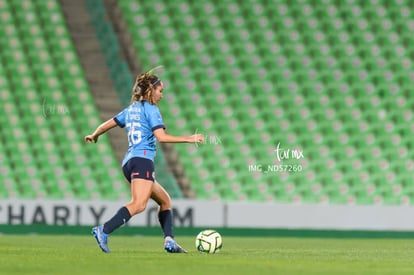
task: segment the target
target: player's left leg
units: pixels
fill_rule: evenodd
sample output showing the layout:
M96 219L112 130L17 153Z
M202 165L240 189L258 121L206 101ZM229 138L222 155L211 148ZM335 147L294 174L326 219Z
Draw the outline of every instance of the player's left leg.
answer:
M156 181L153 183L151 198L156 201L160 208L159 209L158 216L161 227L163 231L165 240L164 247L167 252L174 253L186 253L186 251L177 244L174 239L173 226L173 218L171 206L171 199L169 195L163 187Z
M145 180L140 178L135 178L137 179L132 179L131 186L132 199L129 203L119 209L117 213L110 219L102 225L93 228L92 232L96 239L100 248L101 248L103 252L109 253L110 251L107 244L109 234L128 222L131 217L145 210L148 201L152 193L152 188L153 182L149 180Z

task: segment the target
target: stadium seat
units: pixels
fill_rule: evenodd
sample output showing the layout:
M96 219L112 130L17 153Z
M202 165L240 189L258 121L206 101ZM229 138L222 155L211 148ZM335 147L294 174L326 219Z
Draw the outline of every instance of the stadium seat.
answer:
M362 2L314 1L303 3L288 1L200 1L150 2L119 0L118 4L133 39L132 43L142 67L149 68L162 64L165 68L166 96L160 104L169 133L193 134L196 129L208 136L206 142L198 147L193 144L175 146L197 196L203 199L269 201L294 203L379 204L394 205L414 202L414 193L409 186L413 155L411 137L413 130L412 102L409 88L413 79L410 67L412 29L408 3L401 1L385 4L380 1ZM19 118L3 119L9 132L0 134L5 144L0 156L12 154L14 140L29 150L23 157L0 158L5 167L1 172L7 175L15 174L15 162L37 159L34 164L19 172L31 172L34 180L26 183L16 177L6 176L0 196L108 198L115 200L122 178L111 158L95 158L98 154L112 155L108 140L104 139L101 148L84 147L76 136L83 128L96 126L99 118L62 15L59 3L55 0L33 2L8 0L1 6L0 43L1 48L0 85L1 104L7 115L19 114ZM106 62L120 90L130 85L127 64L118 59L119 49L111 24L102 20L104 9L100 0L88 0L88 5L101 42L112 46L103 48L107 57ZM267 173L248 171L249 164L269 165L276 162L275 148L279 142L286 148L302 148L305 159L289 159L281 163L291 165L303 165L303 171L294 173L280 172ZM22 192L25 183L37 188L39 192ZM49 157L37 156L43 146L49 147ZM51 162L68 169L48 171ZM38 124L39 129L21 130L34 123ZM81 171L86 159L90 159L90 165ZM72 144L73 151L67 152L65 144ZM24 111L28 108L34 111L33 117ZM56 131L63 125L67 128L63 131ZM37 99L41 107L32 104ZM105 167L98 166L103 160Z
M7 114L3 122L5 131L1 131L1 137L5 144L0 156L9 160L5 163L1 185L6 187L0 190L0 195L19 198L60 198L69 197L86 199L91 197L86 187L85 177L77 177L85 167L94 172L89 179L93 187L98 183L98 179L104 179L105 189L99 189L95 198L115 199L128 192L128 188L116 189L108 182L114 183L124 181L117 165L114 161L106 162L91 156L99 156L99 147L88 147L83 151L82 132L87 128L96 127L99 117L75 51L58 1L47 0L34 2L30 1L4 1L1 10L5 24L1 24L0 32L9 39L0 39L2 49L0 56L4 62L0 72L2 100L0 104ZM111 157L113 154L108 141L105 137L100 143L105 149L102 153ZM94 124L85 123L85 117L94 118ZM82 159L91 161L78 162Z

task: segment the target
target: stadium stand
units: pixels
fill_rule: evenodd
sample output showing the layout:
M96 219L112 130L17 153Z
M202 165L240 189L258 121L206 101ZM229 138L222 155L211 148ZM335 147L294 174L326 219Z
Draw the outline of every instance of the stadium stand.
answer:
M107 138L103 137L96 146L84 146L83 136L101 122L85 79L64 20L59 3L55 0L37 1L12 1L0 0L0 7L0 62L0 79L2 119L1 136L1 181L0 196L4 198L49 198L114 199L123 198L129 193Z
M119 0L119 5L130 30L139 61L149 67L162 64L167 68L163 76L168 86L162 106L170 132L191 134L196 131L208 134L206 144L196 147L192 145L176 146L198 198L211 199L312 203L365 204L409 204L414 198L410 184L414 167L411 136L414 128L412 114L413 102L409 87L414 76L412 64L413 50L411 46L413 25L412 1L329 1L189 1L155 1ZM299 159L292 157L279 162L275 151L278 144L285 150L302 151L304 157ZM264 172L274 163L304 168L300 171ZM262 172L256 168L262 164Z
M212 199L292 203L375 204L397 205L414 203L414 191L412 186L414 165L411 136L414 130L413 112L414 102L410 89L414 76L412 38L414 27L413 2L401 0L337 1L333 0L315 1L308 0L196 1L192 0L158 1L119 0L118 4L129 29L140 64L146 69L161 64L166 67L161 76L166 82L164 101L160 103L169 132L187 134L201 132L207 135L205 144L197 146L193 144L175 146L198 199ZM0 91L2 115L0 158L0 197L59 198L65 197L114 199L126 197L128 193L108 140L104 136L98 146L84 146L81 140L86 130L99 124L99 117L67 29L58 0L32 1L0 0ZM122 69L111 71L120 89L131 79L125 63L117 62ZM101 39L117 39L109 33L110 25L99 32ZM99 23L100 9L92 9L96 26L106 26ZM115 58L117 49L107 47L108 60ZM278 161L276 148L281 154L290 157ZM280 171L280 167L297 169L301 171Z
M131 88L134 82L132 78L132 74L125 59L123 58L118 40L113 26L108 18L108 14L104 5L100 0L86 0L86 9L91 15L92 24L97 33L97 39L100 45L101 50L103 53L106 65L109 68L110 76L113 82L122 107L125 107L130 104L131 94ZM157 156L155 160L157 179L167 191L172 198L182 198L183 196L182 192L177 182L171 172L165 159L164 153L159 145L157 145ZM122 159L124 154L122 150Z

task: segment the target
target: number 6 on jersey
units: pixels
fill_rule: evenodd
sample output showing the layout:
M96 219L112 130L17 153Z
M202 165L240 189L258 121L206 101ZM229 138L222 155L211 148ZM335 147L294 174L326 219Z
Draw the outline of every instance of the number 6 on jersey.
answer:
M140 130L141 124L138 122L132 122L127 125L128 138L129 144L130 146L135 145L141 142L142 138L142 133Z

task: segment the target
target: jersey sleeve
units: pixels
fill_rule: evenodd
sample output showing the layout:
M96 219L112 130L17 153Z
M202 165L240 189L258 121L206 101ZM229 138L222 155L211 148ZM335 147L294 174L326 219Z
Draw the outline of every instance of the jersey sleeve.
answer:
M113 118L116 123L119 127L123 128L125 127L126 113L126 109L125 109L119 113Z
M153 105L148 105L152 107L149 110L148 118L149 120L149 125L152 131L161 128L165 129L165 126L160 112L158 107Z

